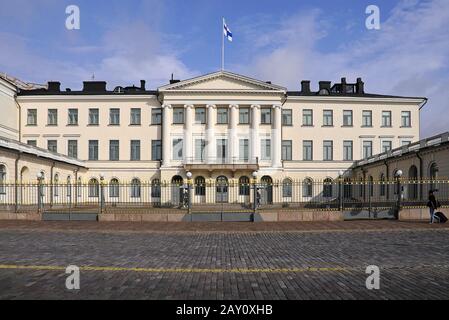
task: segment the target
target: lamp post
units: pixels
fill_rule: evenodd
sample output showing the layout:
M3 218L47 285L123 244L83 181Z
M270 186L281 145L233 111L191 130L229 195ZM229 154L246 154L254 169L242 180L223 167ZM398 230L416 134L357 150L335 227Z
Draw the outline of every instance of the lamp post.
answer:
M187 179L187 200L188 214L191 214L191 192L192 180L192 176L193 176L191 172L190 171L186 173Z
M38 213L41 213L43 208L43 181L44 177L42 172L39 172L37 175L38 186L37 190L38 202Z
M254 217L257 210L258 204L257 184L257 178L258 174L256 170L252 173L252 177L253 195L253 207L252 222L254 222Z
M402 192L401 187L401 178L403 174L403 171L401 170L397 170L395 174L396 181L397 185L397 203L396 207L395 218L398 219L399 217L399 213L401 209Z
M100 173L100 213L101 215L104 211L105 204L104 187L104 183L105 177L103 173Z

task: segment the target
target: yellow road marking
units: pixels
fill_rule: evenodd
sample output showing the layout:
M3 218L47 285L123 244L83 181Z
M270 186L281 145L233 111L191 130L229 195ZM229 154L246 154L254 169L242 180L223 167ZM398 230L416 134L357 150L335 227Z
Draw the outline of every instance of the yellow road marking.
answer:
M141 268L119 267L109 267L87 266L79 267L80 271L110 271L115 272L119 271L147 273L291 273L314 272L343 272L355 269L356 268L334 267L319 267L297 268L234 268L230 269L216 268ZM0 265L0 270L26 270L61 271L66 269L66 267L60 266L47 266L31 265L27 266L23 265Z

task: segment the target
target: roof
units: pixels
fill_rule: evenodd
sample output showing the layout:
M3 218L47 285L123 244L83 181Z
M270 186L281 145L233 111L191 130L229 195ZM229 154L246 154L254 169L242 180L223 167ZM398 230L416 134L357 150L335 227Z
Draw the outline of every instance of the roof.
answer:
M0 148L8 149L42 158L44 158L75 166L86 168L85 164L83 161L60 154L51 152L45 149L40 148L28 145L8 138L0 137Z
M330 97L353 97L364 98L362 97L369 98L391 98L406 99L410 99L427 100L427 98L423 97L414 97L402 96L388 95L374 94L366 93L358 94L354 93L350 94L345 94L330 92L331 93L325 95L321 95L317 92L303 93L305 92L297 91L288 91L287 94L289 96L297 96L312 97L316 96L323 97L329 96Z
M5 73L0 73L0 78L1 78L15 86L17 88L23 90L27 90L46 89L47 87L48 86L42 84L38 84L25 82L17 78L12 76Z

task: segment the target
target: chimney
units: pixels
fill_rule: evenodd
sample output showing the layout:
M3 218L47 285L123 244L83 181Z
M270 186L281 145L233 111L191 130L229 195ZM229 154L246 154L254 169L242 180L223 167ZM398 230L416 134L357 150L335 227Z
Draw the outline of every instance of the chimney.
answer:
M142 91L145 91L146 90L145 86L146 88L146 81L144 80L140 80L141 88Z
M346 94L347 92L347 82L345 77L344 77L342 78L341 79L341 94Z
M267 84L272 84L272 82L270 81L266 81Z
M84 81L83 84L83 92L106 92L106 82L104 81Z
M302 81L301 82L301 92L304 93L310 93L310 81L306 80Z
M331 82L329 81L320 81L319 84L319 89L320 91L324 89L325 89L329 92L330 92L331 86Z
M359 94L363 94L365 93L364 88L364 81L363 83L362 78L357 78L356 89L356 93Z
M172 73L171 75L170 84L172 84L180 82L180 80L175 80L174 78L174 74Z
M48 87L47 91L50 92L60 92L60 84L61 86L60 82L53 81L49 81L48 83Z

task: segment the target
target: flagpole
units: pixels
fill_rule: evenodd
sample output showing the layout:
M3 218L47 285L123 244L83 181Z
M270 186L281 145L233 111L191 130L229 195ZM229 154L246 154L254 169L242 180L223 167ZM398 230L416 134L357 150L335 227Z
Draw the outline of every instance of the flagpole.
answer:
M222 61L221 70L224 71L224 57L225 51L224 44L225 46L224 41L224 29L225 21L223 16L222 21L221 35L222 41Z

